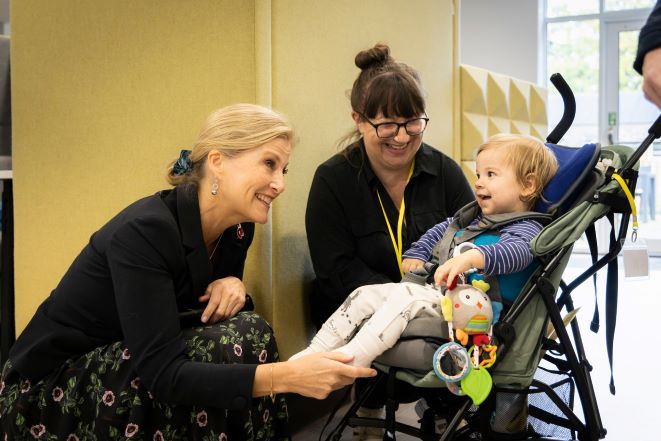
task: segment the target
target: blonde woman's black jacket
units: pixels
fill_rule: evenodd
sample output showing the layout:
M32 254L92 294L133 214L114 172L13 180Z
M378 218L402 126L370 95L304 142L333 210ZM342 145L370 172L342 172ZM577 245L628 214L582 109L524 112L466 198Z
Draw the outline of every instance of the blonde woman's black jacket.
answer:
M223 365L192 362L185 357L185 344L181 337L179 312L202 306L197 300L212 280L227 276L242 277L246 253L254 235L254 224L242 224L245 234L241 240L233 227L224 232L217 251L216 265L212 269L202 236L200 215L196 190L188 185L164 191L137 201L123 210L92 236L53 292L41 305L10 351L9 360L21 375L35 382L62 366L68 358L81 356L97 347L122 340L130 352L136 374L157 399L168 403L206 405L224 408L242 408L250 404L255 365Z

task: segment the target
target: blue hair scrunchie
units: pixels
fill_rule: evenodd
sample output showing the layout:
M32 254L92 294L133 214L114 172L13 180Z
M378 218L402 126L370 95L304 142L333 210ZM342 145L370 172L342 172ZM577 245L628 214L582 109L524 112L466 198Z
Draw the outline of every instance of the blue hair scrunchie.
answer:
M188 174L192 171L192 162L189 157L191 150L182 149L179 157L174 164L172 170L172 175L177 176Z

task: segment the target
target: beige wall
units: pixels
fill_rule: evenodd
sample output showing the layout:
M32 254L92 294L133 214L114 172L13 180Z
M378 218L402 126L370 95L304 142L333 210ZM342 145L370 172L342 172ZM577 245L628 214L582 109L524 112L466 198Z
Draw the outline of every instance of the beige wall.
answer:
M336 141L351 128L349 103L346 94L359 70L353 65L354 54L380 40L389 43L396 57L419 69L428 93L428 111L431 121L425 140L450 154L456 123L453 117L455 27L451 0L416 0L405 5L394 1L306 0L200 1L160 0L54 1L23 0L11 4L16 228L16 300L17 328L20 332L38 304L50 292L91 233L125 204L164 187L163 169L180 147L190 145L207 113L215 108L239 100L271 105L289 115L300 139L293 155L285 193L274 205L271 224L260 228L260 239L251 252L246 279L258 302L260 311L274 323L282 354L286 356L304 346L308 329L304 288L312 273L305 240L304 213L307 194L316 165L337 151Z
M197 1L195 8L179 0L117 0L95 1L58 0L54 1L23 0L11 3L12 41L13 153L15 208L16 318L18 331L22 329L38 304L46 297L92 233L122 207L136 199L165 187L164 170L167 162L178 154L178 149L192 144L207 114L217 107L239 101L255 101L254 10L252 1L217 0Z
M541 34L543 26L544 12L538 0L460 0L461 15L459 29L461 37L460 62L518 79L546 86L546 79L539 76L538 66L543 64L539 53Z
M307 297L303 291L313 274L308 255L304 223L305 202L316 165L337 152L337 140L351 128L350 107L347 93L359 72L353 61L357 52L381 41L389 44L395 57L417 68L420 72L428 94L428 113L431 120L425 140L449 153L452 146L453 124L452 110L453 96L453 29L452 0L418 0L404 5L400 2L379 0L349 1L274 0L272 4L273 78L273 105L288 114L298 131L300 140L292 159L285 197L276 204L273 215L274 297L274 319L281 353L288 355L303 347L307 339L302 318L307 316Z

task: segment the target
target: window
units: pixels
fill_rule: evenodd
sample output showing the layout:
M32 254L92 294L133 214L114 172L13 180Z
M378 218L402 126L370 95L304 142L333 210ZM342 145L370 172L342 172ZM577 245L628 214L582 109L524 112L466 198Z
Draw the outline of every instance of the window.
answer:
M640 77L631 67L637 46L638 31L654 6L655 0L543 0L545 13L544 30L546 35L543 51L546 56L545 79L555 72L561 73L576 95L577 109L575 121L561 142L570 145L582 145L587 142L598 142L606 143L610 140L617 141L618 119L620 106L628 119L628 127L621 127L623 136L627 131L627 138L634 136L631 132L654 121L657 110L647 102L640 102L641 96L624 92L640 92ZM549 81L549 127L553 127L561 117L563 110L562 100ZM621 57L615 67L606 65L606 54ZM632 112L624 112L628 108L645 109L635 117L640 121L631 121ZM618 33L612 42L605 37L613 32L614 27L621 29L623 33ZM614 99L607 99L608 94L620 95ZM607 109L608 103L616 107ZM619 90L620 83L624 89ZM617 69L609 73L609 69Z
M577 16L587 14L599 14L599 0L547 0L546 5L546 17L560 17Z
M651 8L655 5L655 1L653 0L605 0L605 10L608 11L625 10L630 9Z
M577 107L574 122L560 144L579 147L588 142L599 142L603 144L623 144L636 148L647 135L647 130L659 115L659 109L644 98L641 89L642 78L632 67L636 54L639 32L656 0L542 0L544 4L543 53L546 59L545 79L555 72L561 73L575 93ZM640 223L639 237L647 242L650 255L661 255L661 219L656 215L661 212L661 180L655 177L661 175L661 143L656 143L642 156L635 197ZM548 82L549 95L548 100L549 130L557 124L564 110L562 100L552 84ZM608 244L608 226L597 222L600 248ZM577 249L581 250L586 244L578 242Z
M547 60L548 78L552 73L559 72L563 76L573 90L577 104L577 110L575 119L570 130L562 140L569 145L582 145L588 142L593 142L598 139L599 73L599 19L591 19L549 22L547 26ZM561 118L564 108L561 97L549 81L549 127L553 127Z

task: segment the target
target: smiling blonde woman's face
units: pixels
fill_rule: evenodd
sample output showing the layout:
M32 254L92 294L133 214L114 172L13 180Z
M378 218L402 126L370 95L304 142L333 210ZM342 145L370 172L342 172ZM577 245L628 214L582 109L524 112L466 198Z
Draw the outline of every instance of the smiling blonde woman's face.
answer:
M218 200L227 206L244 222L266 223L268 219L268 214L272 201L285 191L284 177L286 173L292 147L290 141L283 138L277 138L258 147L244 151L233 157L224 157L218 175Z

